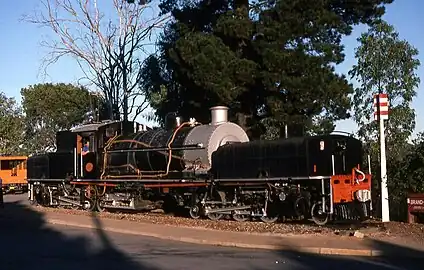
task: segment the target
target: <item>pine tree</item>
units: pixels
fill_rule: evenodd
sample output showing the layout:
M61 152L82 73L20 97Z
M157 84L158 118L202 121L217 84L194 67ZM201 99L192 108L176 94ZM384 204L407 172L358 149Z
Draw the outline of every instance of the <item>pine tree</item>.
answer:
M354 92L345 76L336 74L333 65L341 63L344 59L341 37L351 34L353 25L361 23L369 23L384 14L384 5L393 0L371 0L352 3L344 1L309 1L305 0L283 1L258 1L250 5L246 0L183 1L167 0L162 2L161 8L164 13L171 12L174 18L174 22L167 26L159 44L160 49L157 55L152 55L144 65L141 87L148 92L157 116L162 121L168 111L176 111L185 118L195 117L202 122L209 122L208 106L225 105L230 107L230 119L236 122L246 129L251 138L258 138L273 127L278 132L286 125L290 125L289 131L322 133L333 131L335 121L349 117L348 111L352 105L348 96ZM270 137L281 136L281 131Z

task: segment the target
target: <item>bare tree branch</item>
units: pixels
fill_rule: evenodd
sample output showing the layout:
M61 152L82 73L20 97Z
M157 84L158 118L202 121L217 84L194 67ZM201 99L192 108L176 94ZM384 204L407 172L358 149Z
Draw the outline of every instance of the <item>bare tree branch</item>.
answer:
M52 40L42 40L41 45L47 48L50 52L44 57L42 66L47 75L47 68L56 63L59 59L70 56L74 58L87 80L102 92L111 109L111 118L113 107L118 108L123 115L124 120L128 120L128 115L135 112L134 118L148 107L146 97L140 104L136 105L135 98L144 96L141 90L137 88L138 83L141 78L140 69L146 52L145 47L151 45L150 39L154 31L162 28L170 17L169 15L159 16L159 10L154 0L147 4L131 4L124 0L99 1L95 0L40 0L42 8L32 16L25 16L23 20L52 30L56 38ZM132 97L132 104L128 108L128 101Z

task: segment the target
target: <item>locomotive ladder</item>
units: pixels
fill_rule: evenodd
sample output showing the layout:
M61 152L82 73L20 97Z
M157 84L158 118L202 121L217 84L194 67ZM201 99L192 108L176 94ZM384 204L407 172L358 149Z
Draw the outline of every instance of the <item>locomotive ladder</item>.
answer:
M334 213L333 191L333 187L331 181L331 177L322 177L321 180L321 202L323 206L323 212L330 215ZM326 178L329 182L329 192L328 197L329 195L330 205L328 210L327 212L326 201L326 193L325 186L326 188L325 182ZM332 163L332 176L336 175L335 174L335 157L333 153L331 161ZM367 158L368 172L371 173L371 167L370 156L369 154Z

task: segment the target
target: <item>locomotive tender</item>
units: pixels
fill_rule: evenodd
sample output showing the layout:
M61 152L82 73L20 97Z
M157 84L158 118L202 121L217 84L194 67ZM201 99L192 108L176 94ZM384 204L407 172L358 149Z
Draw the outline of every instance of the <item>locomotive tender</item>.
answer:
M215 221L229 214L236 221L246 221L256 217L265 222L274 222L279 219L292 218L312 219L316 223L324 226L329 220L367 219L371 212L371 175L362 172L362 143L353 137L337 135L297 137L268 141L262 140L250 141L244 130L227 119L228 108L223 106L211 107L211 124L200 124L193 118L184 123L173 113L168 114L165 129L151 129L134 122L106 121L82 125L71 130L57 132L57 152L30 156L27 162L27 176L30 201L46 207L63 206L101 211L108 209L149 210L174 207L186 208L192 218L206 217Z

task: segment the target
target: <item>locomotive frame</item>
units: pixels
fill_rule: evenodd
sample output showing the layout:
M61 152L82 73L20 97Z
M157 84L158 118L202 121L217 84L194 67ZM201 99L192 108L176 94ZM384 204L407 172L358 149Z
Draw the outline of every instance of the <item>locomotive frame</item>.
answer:
M344 220L364 220L372 216L371 189L371 174L362 172L360 162L353 167L347 169L348 173L337 173L335 164L337 155L331 154L331 173L324 175L291 175L269 176L265 170L253 177L219 177L213 162L214 154L231 145L231 138L241 145L250 145L233 123L226 123L226 107L218 106L212 108L212 120L210 125L200 125L195 119L182 123L178 117L170 118L166 130L155 131L137 123L117 121L108 121L83 125L70 131L64 131L57 134L57 152L28 158L28 198L32 204L36 203L46 207L55 207L62 206L97 211L113 210L111 209L141 211L159 209L188 209L189 215L193 218L207 217L212 220L218 220L229 214L235 221L245 221L258 218L264 222L274 222L288 218L303 219L312 219L317 225L326 225L329 221ZM212 125L217 122L229 124L221 127L221 135L226 138L221 145L210 146L212 135L218 128ZM168 138L165 144L154 145L142 142L143 133L147 136ZM187 162L186 156L197 156L192 153L209 153L203 156L203 162ZM189 140L191 130L199 126L208 132L206 137L195 131ZM163 164L152 162L162 155L168 157ZM89 142L88 154L84 150L84 140ZM141 160L144 171L134 167L134 163L140 164ZM239 159L235 156L229 156L234 160ZM123 174L131 170L133 174Z

